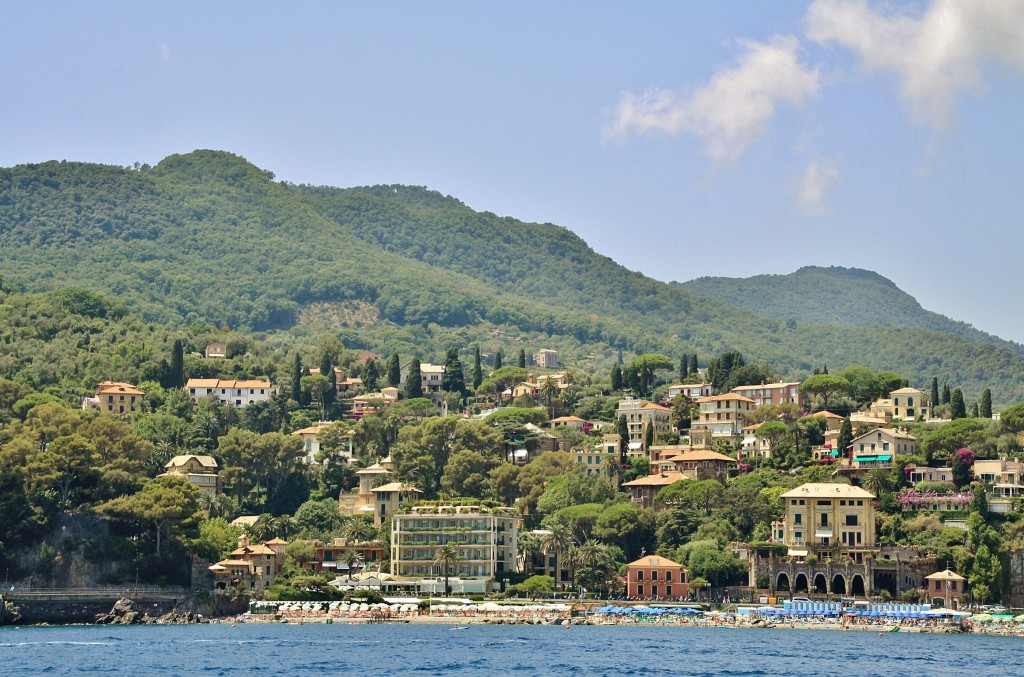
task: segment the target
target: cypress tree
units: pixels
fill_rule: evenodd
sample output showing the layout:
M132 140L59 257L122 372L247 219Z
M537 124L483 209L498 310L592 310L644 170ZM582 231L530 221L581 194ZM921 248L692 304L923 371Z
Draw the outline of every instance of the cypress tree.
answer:
M296 353L294 358L291 383L291 397L297 402L301 404L302 397L301 392L302 363L300 353Z
M939 397L939 393L938 382L937 377L933 377L931 384L930 395L930 404L932 408L939 405L940 402Z
M941 400L942 404L949 404L951 401L951 392L948 384L944 384L942 390L941 396Z
M421 369L419 359L414 357L410 363L409 371L406 382L406 391L407 397L411 399L423 397Z
M494 356L493 366L493 370L495 371L503 367L503 358L502 353L499 349Z
M367 361L362 374L363 385L367 392L375 392L378 388L379 372L375 360L371 359Z
M852 442L853 436L852 424L848 415L844 419L837 442L839 454L841 458L845 458L846 451Z
M325 406L330 406L334 402L336 395L336 380L334 374L333 365L330 356L325 353L322 357L320 364L320 374L328 379L323 396Z
M696 353L691 355L689 367L689 374L699 374L698 362Z
M688 355L683 355L679 363L679 382L684 383L688 375Z
M173 342L169 378L170 387L177 388L183 387L185 383L184 372L183 349L183 343L179 338Z
M621 367L616 363L612 366L611 377L611 387L613 391L618 391L622 389L623 381L623 377Z
M971 413L971 418L979 418L980 413L979 410L979 405L976 401L972 406Z
M517 366L520 368L526 368L526 358L525 349L520 349L517 360Z
M453 348L448 350L446 354L445 371L443 378L443 387L446 392L453 393L458 393L464 397L466 390L465 381L465 377L461 361L458 356L458 350Z
M616 429L620 439L620 454L623 458L626 456L630 439L629 438L629 429L627 420L624 414L618 418Z
M476 390L480 385L482 383L483 377L481 361L481 356L479 346L476 346L474 352L474 360L472 372L472 381L473 389Z
M645 445L645 450L649 451L654 443L654 426L652 421L648 421L645 431L645 437L644 441Z
M950 400L951 410L951 419L967 418L966 408L961 389L958 387L952 391Z
M387 379L389 386L398 387L401 381L401 374L400 359L397 352L391 355L387 364Z
M990 389L988 387L982 392L979 416L986 419L991 419L993 414L992 409L992 398Z

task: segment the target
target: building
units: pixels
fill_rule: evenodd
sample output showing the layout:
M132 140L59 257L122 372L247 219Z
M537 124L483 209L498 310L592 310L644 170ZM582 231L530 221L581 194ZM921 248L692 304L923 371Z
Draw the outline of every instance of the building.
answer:
M633 503L639 507L650 508L654 506L657 495L662 489L676 482L691 479L679 472L661 472L623 483L623 487L629 489Z
M862 562L863 554L875 547L875 520L874 495L861 488L839 483L808 483L780 495L785 504L786 516L781 523L773 523L773 536L790 547L790 553L800 556L808 555L809 548L837 548L841 554L855 554L854 560Z
M269 381L259 380L241 380L197 379L188 379L186 386L193 403L205 397L211 397L220 402L229 406L241 409L246 407L255 402L266 402L273 396L277 394L277 389L273 387Z
M702 383L698 384L678 384L669 386L666 395L666 400L672 401L677 397L681 395L691 400L695 400L704 397L708 397L712 395L714 391L714 386L709 383Z
M335 538L329 543L314 541L315 554L313 560L306 565L316 573L324 571L341 573L354 575L358 571L377 568L384 559L385 551L385 545L379 541L367 542L356 542L343 538ZM355 553L357 557L350 573L348 564L349 553Z
M771 459L771 445L769 440L757 434L757 429L761 427L763 423L755 424L744 426L741 430L743 436L738 456L739 460L756 459Z
M926 591L927 597L933 607L958 608L960 599L966 588L966 579L947 568L943 571L934 573L926 577Z
M1024 487L1021 483L1024 466L1020 461L1009 461L1005 459L993 459L991 460L976 460L973 469L975 478L984 484L988 495L987 500L989 512L998 513L1008 513L1017 511L1018 499L1024 495Z
M690 441L693 446L711 447L718 443L723 443L731 445L742 441L745 415L757 408L753 399L734 393L726 394L697 399L699 410L698 420L691 424Z
M886 428L880 428L865 433L853 439L851 443L851 455L847 464L856 469L885 468L892 467L894 455L912 455L918 453L917 438L902 430Z
M906 421L924 420L930 418L931 414L928 395L923 391L910 387L890 391L889 397L876 400L870 404L869 409L870 414L879 418L885 418L887 422L896 419Z
M731 390L732 393L740 395L753 401L755 408L786 403L796 404L803 409L807 406L800 388L800 383L796 382L779 383L739 386Z
M486 592L498 589L498 574L507 571L514 572L518 570L517 551L518 518L504 509L492 511L478 506L439 506L415 506L408 513L392 515L391 573L398 576L425 579L435 582L446 574L434 562L441 546L451 544L456 547L459 560L448 572L454 592Z
M559 361L559 354L557 350L549 349L540 349L534 356L534 361L537 366L543 368L557 368Z
M737 461L729 456L707 449L687 449L671 455L665 450L659 452L662 460L658 463L662 467L669 463L671 469L689 479L700 481L712 479L718 481L724 485L727 481L731 472L737 468Z
M687 598L689 591L688 571L681 565L661 556L646 556L626 565L627 570L626 583L628 597L632 599L670 599L682 600Z
M444 365L436 365L424 362L420 364L421 384L423 395L433 395L440 394L443 390L445 369ZM409 371L411 363L407 363L400 367L400 382L399 386L402 390L406 390Z
M223 591L232 588L259 594L265 591L275 578L283 572L287 542L276 538L263 544L251 545L248 536L243 534L238 541L238 546L228 558L210 566L209 569L214 576L216 590Z
M312 426L295 431L291 434L302 439L304 447L304 461L308 464L315 463L317 455L321 452L320 434L323 430L335 424L328 421L322 421ZM354 460L353 444L352 439L354 434L354 430L347 430L347 439L344 448L335 453L350 463Z
M82 410L95 409L120 415L129 415L143 411L143 400L145 393L129 383L110 381L103 381L96 386L95 396L83 399Z
M605 464L611 461L619 461L619 455L617 435L616 440L614 445L599 444L590 448L584 449L577 449L571 452L575 456L577 465L585 469L586 475L600 475Z
M354 419L358 419L363 416L375 413L384 406L389 405L399 400L399 391L397 387L383 387L379 392L361 394L352 399L352 409L348 416Z
M342 493L339 497L339 507L341 514L349 516L363 515L374 518L375 523L379 525L380 521L375 518L376 509L375 497L372 491L375 487L385 484L388 477L394 470L394 465L389 455L380 461L355 472L360 482L357 491L350 493Z
M406 507L416 504L422 491L410 484L399 482L391 482L371 489L375 508L374 515L374 521L376 525L385 524L391 515Z
M639 452L641 456L647 427L653 426L655 439L660 435L671 431L671 423L672 409L640 399L629 399L619 400L616 412L616 419L622 416L626 417L629 434L629 453Z
M165 465L165 472L159 476L180 476L185 478L203 494L215 495L220 493L221 487L217 472L218 468L217 462L212 456L204 455L178 455L169 460Z
M552 419L550 422L550 426L554 429L560 426L564 426L577 429L584 432L588 432L593 426L586 420L575 416L563 416Z
M940 467L936 468L930 467L925 467L907 466L905 469L907 480L912 484L916 484L920 482L953 482L951 467Z
M227 359L227 348L225 343L212 343L207 345L204 351L204 357L207 359Z

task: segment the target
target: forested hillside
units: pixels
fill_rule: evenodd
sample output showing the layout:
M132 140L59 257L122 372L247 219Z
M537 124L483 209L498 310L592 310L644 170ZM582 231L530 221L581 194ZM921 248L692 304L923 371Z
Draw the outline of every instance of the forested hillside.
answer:
M608 359L609 351L697 353L704 359L731 349L741 350L750 360L768 362L777 374L799 378L824 363L835 370L851 364L901 372L917 385L936 377L958 383L972 399L989 386L997 402L1024 401L1024 358L1004 347L972 343L946 333L906 327L857 328L800 321L788 324L631 272L595 252L570 231L548 224L530 224L471 210L458 201L423 188L399 186L344 189L295 186L274 181L273 175L227 152L201 151L168 157L154 167L122 168L56 161L0 170L0 270L7 281L32 292L74 287L97 291L150 321L177 328L201 321L215 326L260 331L302 331L301 320L314 309L359 303L376 322L362 333L367 347L403 331L403 346L416 337L445 337L464 330L485 337L490 330L549 336L554 343L608 347L593 359Z
M696 294L716 299L777 320L856 326L888 325L919 328L947 333L973 343L990 344L1005 347L1018 353L1024 352L1024 346L981 331L964 322L960 322L922 308L916 299L900 289L890 280L875 272L856 268L806 266L788 275L760 275L747 278L702 277L679 285Z

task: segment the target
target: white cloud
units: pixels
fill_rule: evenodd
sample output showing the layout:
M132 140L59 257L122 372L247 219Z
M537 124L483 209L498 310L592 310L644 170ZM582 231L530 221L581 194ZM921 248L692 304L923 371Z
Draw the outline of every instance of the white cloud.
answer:
M820 215L825 213L824 198L839 180L839 172L837 167L833 162L813 160L809 163L806 169L796 182L794 194L801 210L810 215Z
M779 103L786 101L797 107L819 91L819 70L804 67L798 60L799 41L793 36L776 36L766 43L746 40L739 42L746 50L732 66L722 68L705 84L688 96L661 89L652 89L639 96L628 92L623 94L613 120L604 130L605 139L621 139L657 131L673 134L686 131L704 138L708 153L717 163L738 158L763 134Z
M957 99L966 93L983 91L983 73L988 65L997 64L1024 72L1024 0L932 0L924 11L914 14L876 11L864 0L816 0L806 13L807 37L820 44L835 42L855 52L867 72L887 72L896 75L900 95L909 106L914 118L937 129L943 129L953 118Z
M161 42L158 46L161 57L163 61L169 63L171 60L171 53L169 47L165 43Z

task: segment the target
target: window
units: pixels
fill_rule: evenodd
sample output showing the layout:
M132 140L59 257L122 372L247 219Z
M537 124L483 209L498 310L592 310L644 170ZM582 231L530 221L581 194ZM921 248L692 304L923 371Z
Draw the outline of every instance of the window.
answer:
M672 570L671 572L670 570L665 572L665 580L666 582L670 582L673 580L672 575Z
M658 579L658 571L654 569L651 573L651 580L653 581L657 581Z
M950 589L954 591L957 590L957 581L950 581Z
M858 515L846 515L845 522L846 526L858 526Z
M862 543L862 536L861 532L856 532L856 540L858 546Z
M828 525L828 517L829 517L827 513L824 513L820 515L821 520L820 521L822 527L827 527Z
M803 540L803 532L801 531L795 531L794 533L794 537L797 542L799 542Z
M638 585L637 588L637 595L639 596L643 596L644 594L644 586L642 585Z
M799 514L799 513L794 515L794 524L799 525L803 524L802 523L802 514Z
M651 592L652 596L656 596L659 594L659 590L658 586L654 585L656 586L652 586Z
M636 579L639 583L639 581L644 581L644 571L642 570L638 570Z
M671 585L670 585L666 587L666 596L672 597L673 593L673 589Z

